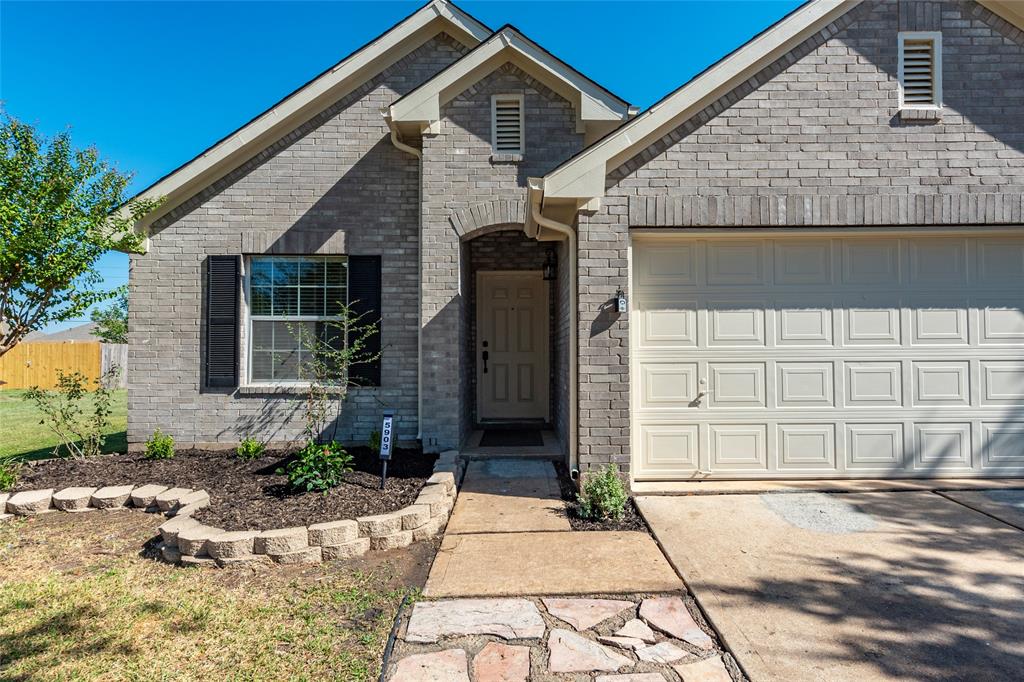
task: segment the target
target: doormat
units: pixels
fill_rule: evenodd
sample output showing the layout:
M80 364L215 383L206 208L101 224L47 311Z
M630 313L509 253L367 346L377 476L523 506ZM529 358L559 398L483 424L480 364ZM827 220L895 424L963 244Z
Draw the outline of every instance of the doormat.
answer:
M543 438L539 429L507 428L509 429L486 429L480 441L479 447L538 447L543 446Z

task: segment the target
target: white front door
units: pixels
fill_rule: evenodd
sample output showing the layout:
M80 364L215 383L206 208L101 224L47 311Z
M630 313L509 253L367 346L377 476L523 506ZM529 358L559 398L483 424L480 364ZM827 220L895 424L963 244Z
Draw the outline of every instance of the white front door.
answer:
M477 276L477 375L478 419L483 420L517 419L548 419L549 386L548 371L548 289L540 271L479 272Z

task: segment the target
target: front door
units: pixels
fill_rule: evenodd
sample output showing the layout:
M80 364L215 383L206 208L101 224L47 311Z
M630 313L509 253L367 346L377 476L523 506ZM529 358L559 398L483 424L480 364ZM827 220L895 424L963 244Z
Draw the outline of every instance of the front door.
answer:
M520 271L516 272L479 272L477 276L477 399L479 420L512 420L547 419L549 396L548 357L549 340L548 323L548 289L540 271Z

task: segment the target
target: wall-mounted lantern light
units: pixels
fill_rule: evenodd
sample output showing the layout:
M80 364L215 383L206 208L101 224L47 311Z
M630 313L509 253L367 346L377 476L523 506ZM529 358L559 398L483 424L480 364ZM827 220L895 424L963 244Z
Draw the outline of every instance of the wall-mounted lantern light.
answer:
M543 267L543 279L546 281L553 281L557 279L557 257L554 249L549 248L546 253L545 261Z

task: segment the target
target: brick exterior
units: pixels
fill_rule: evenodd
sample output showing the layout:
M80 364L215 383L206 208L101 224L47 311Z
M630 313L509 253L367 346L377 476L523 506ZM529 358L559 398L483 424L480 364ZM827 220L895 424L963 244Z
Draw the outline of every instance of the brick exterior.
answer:
M423 415L424 449L439 450L458 446L472 426L471 412L466 407L475 401L468 374L474 370L464 354L452 351L468 347L468 280L459 241L471 239L492 220L505 222L513 210L522 215L527 177L543 175L582 148L583 135L575 132L575 114L569 102L512 65L506 64L442 106L440 132L424 136L422 167L423 178L422 255L423 308L420 315L423 328L423 402L432 408ZM522 160L513 162L491 160L491 94L523 93L524 101L525 150Z
M1024 178L1024 35L974 2L891 2L865 2L610 174L601 210L580 216L579 433L581 468L585 470L610 461L629 466L629 398L628 315L609 315L606 306L619 286L628 290L628 229L632 226L881 225L917 224L1020 223ZM898 114L897 34L901 30L942 30L944 110L940 121L905 122Z
M380 109L432 76L467 50L449 37L440 34L349 95L159 221L154 230L147 255L132 257L130 266L131 306L129 322L129 442L143 442L158 426L181 443L233 442L247 435L283 442L302 436L301 396L261 395L206 389L201 375L205 327L203 299L204 260L208 255L261 252L382 254L383 286L382 337L384 341L381 388L355 388L344 410L342 438L362 442L377 426L384 407L396 409L398 438L406 442L416 438L418 287L418 177L416 160L392 146Z

